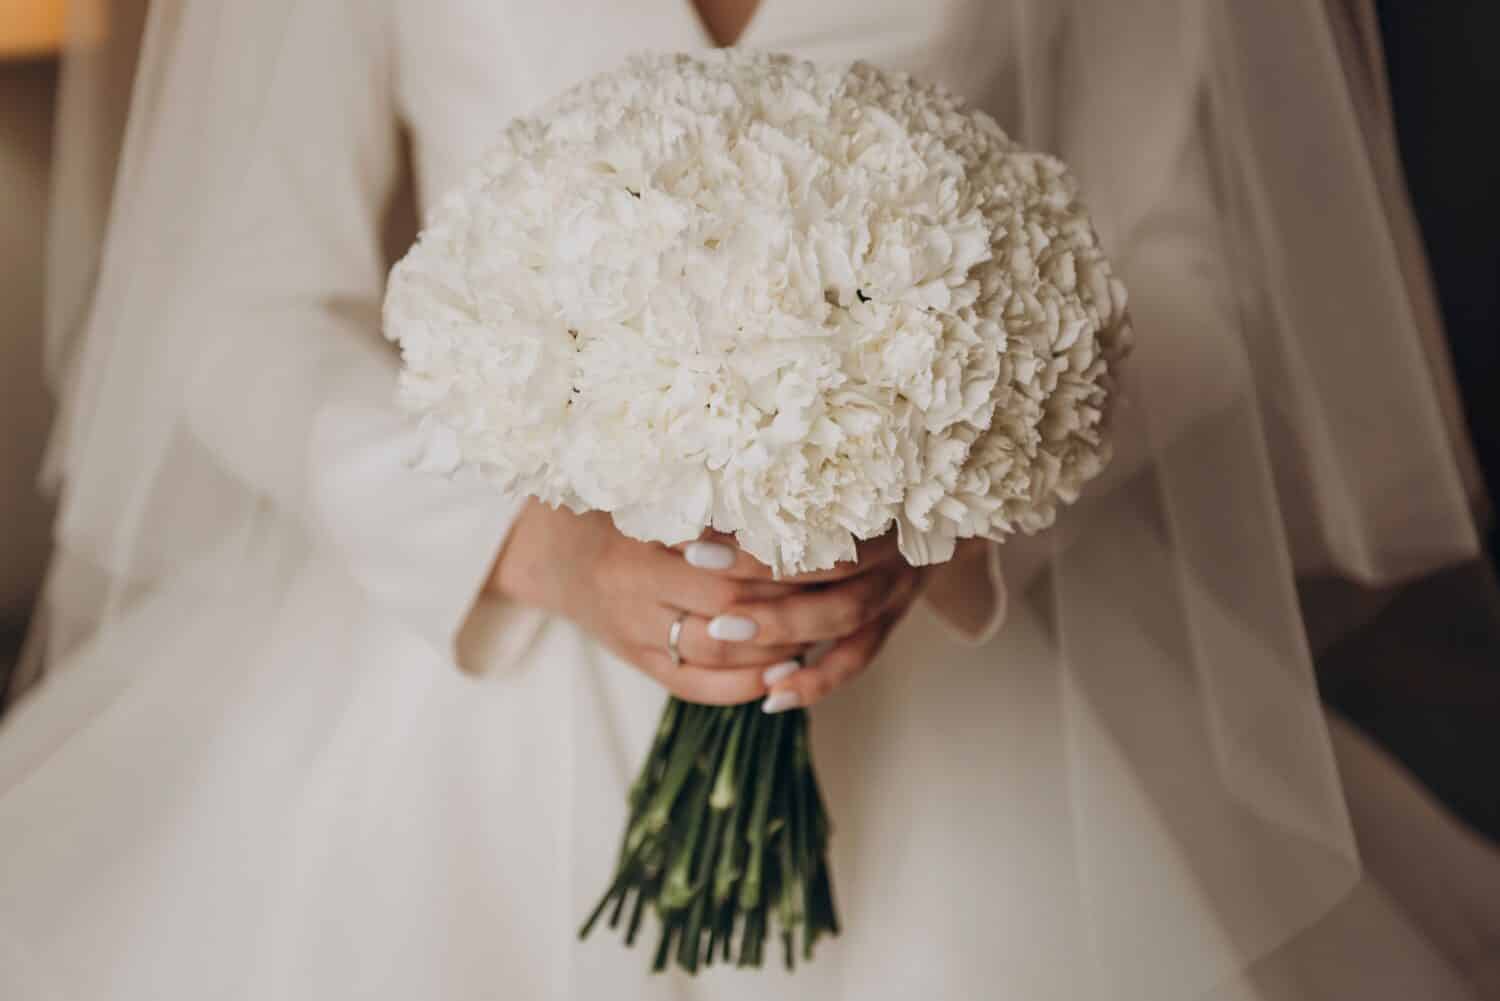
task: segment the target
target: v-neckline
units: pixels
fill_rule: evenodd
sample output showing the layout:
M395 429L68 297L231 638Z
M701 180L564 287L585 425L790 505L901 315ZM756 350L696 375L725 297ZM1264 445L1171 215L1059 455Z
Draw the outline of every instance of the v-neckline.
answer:
M688 14L696 26L699 37L708 47L716 49L731 49L744 46L763 18L766 6L773 0L757 0L747 19L741 28L736 38L727 44L720 44L714 35L698 4L693 0L679 0L687 9Z

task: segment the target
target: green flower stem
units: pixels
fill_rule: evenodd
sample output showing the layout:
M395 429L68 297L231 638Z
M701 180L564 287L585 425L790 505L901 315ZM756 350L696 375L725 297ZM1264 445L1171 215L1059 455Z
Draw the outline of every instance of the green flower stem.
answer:
M692 882L691 870L696 846L707 816L711 788L709 783L699 780L684 798L687 803L686 830L669 870L660 903L661 907L674 910L686 908L697 894ZM697 767L712 773L713 762L725 731L726 720L719 715L707 724L714 735L710 743L711 750L706 761L698 763Z
M733 707L700 706L672 700L666 706L645 763L629 790L630 814L610 886L579 932L585 937L607 910L610 928L625 925L624 940L633 945L648 910L655 910L662 929L651 967L659 971L674 963L690 973L719 960L745 967L762 966L767 936L781 938L787 966L794 964L798 936L804 960L822 935L837 932L826 858L828 823L810 759L807 714L799 710L767 717L755 704Z
M744 823L748 818L750 808L746 792L750 778L757 763L755 752L760 731L765 721L764 713L751 714L745 726L745 752L735 771L735 790L732 811L724 836L715 870L713 897L715 902L722 905L729 901L742 871L739 861L742 850L746 847L743 838ZM734 912L730 910L731 921Z
M633 945L641 924L644 913L645 904L648 896L647 890L643 887L638 889L625 934L625 941L627 945Z
M672 805L697 764L698 750L708 737L715 719L707 714L697 713L689 715L679 747L675 747L664 775L642 819L642 833L656 834L665 829Z
M767 823L773 788L776 782L778 758L781 745L780 735L789 717L779 714L760 741L760 757L764 766L757 778L755 803L746 837L749 843L749 860L740 888L740 908L746 910L754 908L759 904L765 855L764 851L767 838Z

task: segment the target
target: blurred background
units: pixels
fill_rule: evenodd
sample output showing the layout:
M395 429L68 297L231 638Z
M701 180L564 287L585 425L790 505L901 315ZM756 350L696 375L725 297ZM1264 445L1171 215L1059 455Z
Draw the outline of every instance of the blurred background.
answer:
M0 395L0 656L11 661L18 651L27 614L46 562L50 512L36 485L49 417L49 405L42 378L43 284L44 240L51 160L51 136L59 75L58 53L64 37L64 0L0 0L0 189L5 210L0 215L0 361L4 390Z
M1355 17L1367 24L1366 71L1383 74L1389 84L1401 164L1432 268L1469 426L1493 498L1500 497L1500 145L1490 133L1500 104L1500 62L1491 55L1500 37L1500 0L1327 0L1330 16ZM1500 595L1492 563L1500 538L1490 524L1490 560L1452 568L1379 595L1354 594L1346 581L1306 581L1304 589L1325 698L1404 761L1432 791L1470 825L1500 842ZM61 102L59 56L64 40L65 0L0 0L0 353L0 687L17 656L46 561L50 511L37 486L50 414L43 373L44 288L49 195L57 186L50 133ZM138 32L147 0L117 0L85 18L90 31ZM1359 628L1325 643L1317 628L1325 610L1353 602L1361 608ZM118 142L130 80L129 67L102 67L116 81L121 111L111 133L97 138L102 150Z

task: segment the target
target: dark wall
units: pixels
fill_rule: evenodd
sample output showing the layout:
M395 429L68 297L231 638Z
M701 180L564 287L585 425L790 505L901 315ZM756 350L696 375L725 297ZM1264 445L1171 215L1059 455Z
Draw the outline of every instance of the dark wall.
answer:
M1391 85L1401 157L1436 283L1467 418L1493 502L1500 508L1500 57L1500 0L1376 0ZM1374 621L1321 653L1319 669L1325 700L1392 752L1459 817L1500 845L1500 791L1491 762L1500 761L1500 590L1492 566L1482 559L1408 583ZM1500 536L1492 527L1489 544L1493 556Z
M1500 0L1377 0L1404 166L1433 270L1469 422L1492 498L1500 499L1500 56ZM1500 536L1492 530L1490 541L1492 555Z

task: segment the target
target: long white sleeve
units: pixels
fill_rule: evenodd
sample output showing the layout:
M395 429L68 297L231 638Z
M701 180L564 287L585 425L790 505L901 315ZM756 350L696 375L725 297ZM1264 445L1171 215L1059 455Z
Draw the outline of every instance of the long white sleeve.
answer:
M304 5L286 58L318 61L321 73L284 74L285 79L324 80L325 86L295 94L274 92L240 204L261 207L255 215L242 211L228 223L223 251L206 263L176 321L202 326L205 341L187 377L187 409L192 429L222 466L301 521L314 544L327 547L375 602L435 644L449 649L485 580L519 505L477 485L460 485L413 468L423 445L412 421L393 402L398 359L381 338L378 312L385 277L379 237L382 210L398 178L397 119L393 100L387 19L357 4Z

